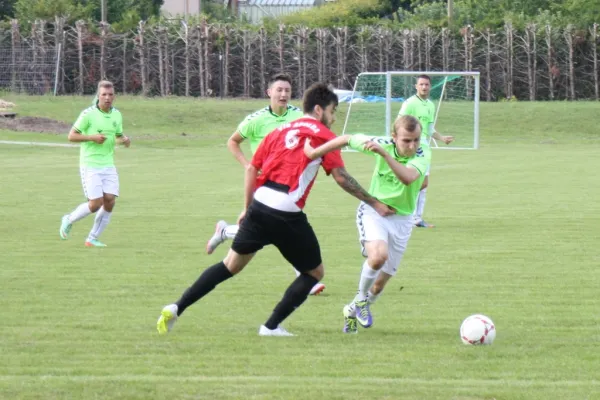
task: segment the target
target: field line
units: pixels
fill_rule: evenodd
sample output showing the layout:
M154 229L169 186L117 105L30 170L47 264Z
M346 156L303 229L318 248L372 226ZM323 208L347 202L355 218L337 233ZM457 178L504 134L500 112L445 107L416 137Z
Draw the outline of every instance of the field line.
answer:
M313 382L345 384L349 385L356 384L409 384L431 386L465 385L474 386L478 385L485 386L500 386L527 387L531 386L560 387L600 386L600 380L548 380L518 379L437 379L407 378L361 377L359 381L352 377L294 376L250 376L244 375L222 376L210 376L196 375L190 376L146 375L20 375L0 375L0 381L58 381L81 382L177 382L181 383L190 382L224 382L265 383L274 382L296 384L302 384L309 380Z
M0 144L15 145L22 145L37 146L60 147L79 147L79 145L66 143L62 143L42 142L34 142L20 141L16 141L0 140Z

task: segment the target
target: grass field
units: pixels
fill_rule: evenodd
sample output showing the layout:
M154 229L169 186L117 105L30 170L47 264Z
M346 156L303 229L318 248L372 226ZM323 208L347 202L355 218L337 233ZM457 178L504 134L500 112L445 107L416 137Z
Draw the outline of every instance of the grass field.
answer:
M243 115L265 104L261 101L151 100L123 97L116 103L125 116L125 130L134 138L132 148L116 150L122 190L111 222L102 238L110 247L90 250L82 245L92 223L91 217L76 224L69 241L58 240L59 218L83 201L78 174L78 149L0 144L0 226L1 280L0 399L458 399L600 399L600 254L600 186L594 172L599 169L598 103L502 103L481 105L481 149L474 151L435 151L425 217L437 228L415 231L399 273L374 307L375 326L350 337L343 335L341 307L354 296L361 264L354 218L357 202L339 189L331 179L321 174L305 209L321 241L326 271L324 295L308 299L284 324L297 338L259 338L256 333L295 274L274 248L263 251L241 275L224 284L185 313L169 336L159 338L154 327L161 308L174 300L206 268L224 257L226 245L208 257L203 249L217 219L234 220L242 203L242 170L228 153L224 143ZM72 122L90 98L2 96L17 103L20 115L42 116ZM499 335L490 347L463 346L457 331L463 318L478 312L493 318ZM344 153L349 171L366 187L372 171L372 158L360 154ZM66 135L0 131L0 140L66 142Z

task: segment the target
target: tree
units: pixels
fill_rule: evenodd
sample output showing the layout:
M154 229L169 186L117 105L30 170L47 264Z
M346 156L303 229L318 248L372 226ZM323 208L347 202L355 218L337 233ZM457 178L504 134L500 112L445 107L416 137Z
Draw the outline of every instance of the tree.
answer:
M83 5L73 0L17 0L14 7L15 17L24 22L27 21L31 22L37 19L54 20L55 16L64 16L70 21L89 18L91 11L89 6Z
M16 0L0 0L0 19L11 18L15 17L14 16L14 6L16 2Z

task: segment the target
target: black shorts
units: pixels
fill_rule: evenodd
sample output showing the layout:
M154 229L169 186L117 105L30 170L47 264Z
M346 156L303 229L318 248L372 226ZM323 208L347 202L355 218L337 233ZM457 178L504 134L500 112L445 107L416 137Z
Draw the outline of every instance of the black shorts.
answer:
M299 272L306 272L314 269L322 263L320 248L318 241L305 213L301 212L287 212L274 209L254 200L248 208L245 216L233 241L231 248L239 254L253 254L267 245L272 244L277 248L287 261L291 263Z

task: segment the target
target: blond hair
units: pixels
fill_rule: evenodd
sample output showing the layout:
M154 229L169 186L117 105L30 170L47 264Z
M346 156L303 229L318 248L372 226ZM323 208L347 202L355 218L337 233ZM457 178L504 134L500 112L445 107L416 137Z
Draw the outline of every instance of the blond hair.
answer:
M402 115L397 118L394 123L393 129L392 136L396 136L399 132L401 128L411 133L415 133L416 129L421 130L421 125L418 119L412 116L408 115Z
M97 88L97 94L99 94L101 88L110 89L114 89L114 86L112 82L107 80L102 80L98 83Z

